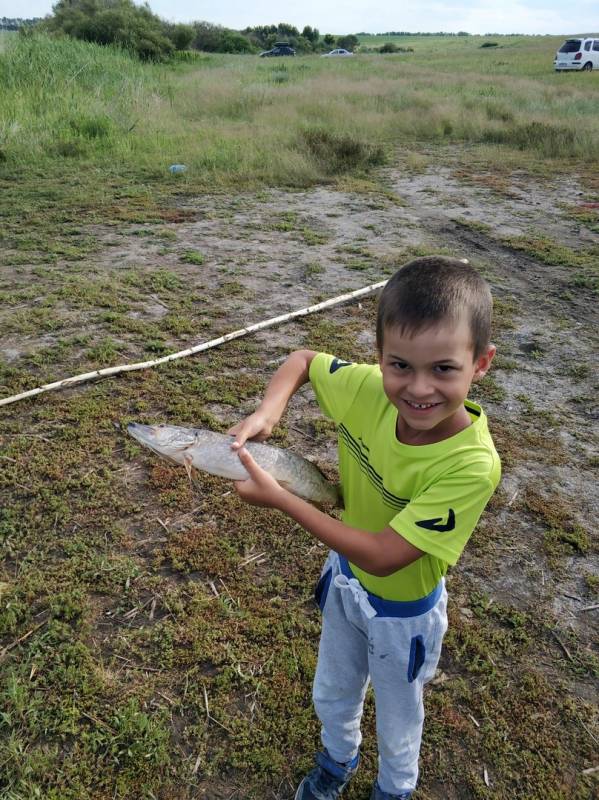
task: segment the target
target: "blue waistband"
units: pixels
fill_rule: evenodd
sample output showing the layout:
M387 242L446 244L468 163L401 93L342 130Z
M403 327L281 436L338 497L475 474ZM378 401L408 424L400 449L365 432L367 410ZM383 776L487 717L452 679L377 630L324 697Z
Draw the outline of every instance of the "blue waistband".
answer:
M367 591L369 603L376 612L378 617L409 617L418 616L427 612L435 606L441 595L443 587L442 579L433 590L427 595L417 600L409 601L404 601L384 599ZM344 575L350 579L355 577L346 558L339 554L339 561L341 570Z

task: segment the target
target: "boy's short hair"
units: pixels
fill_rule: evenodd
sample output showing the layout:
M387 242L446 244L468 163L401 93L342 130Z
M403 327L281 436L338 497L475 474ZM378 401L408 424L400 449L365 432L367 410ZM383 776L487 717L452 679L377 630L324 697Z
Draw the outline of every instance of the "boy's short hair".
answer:
M492 309L492 297L488 284L472 266L458 259L442 256L431 256L414 259L403 266L391 277L382 292L379 300L376 331L377 349L382 352L385 328L399 328L401 332L411 335L446 320L456 321L466 312L471 331L474 359L486 352L490 340Z

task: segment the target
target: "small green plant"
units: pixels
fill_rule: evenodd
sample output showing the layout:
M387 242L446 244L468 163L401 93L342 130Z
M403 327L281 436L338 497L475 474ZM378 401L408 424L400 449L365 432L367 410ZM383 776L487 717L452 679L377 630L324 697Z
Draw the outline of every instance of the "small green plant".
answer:
M177 236L176 232L167 228L156 230L155 235L158 238L166 240L176 240Z
M304 242L310 246L320 245L326 243L328 239L328 237L326 233L315 231L307 227L303 227L301 231L301 235Z
M158 355L163 354L168 351L169 348L167 343L160 339L155 339L147 342L144 347L145 350L151 353L158 354Z
M196 250L187 250L180 258L180 260L185 263L195 264L196 265L201 265L205 263L205 256L200 252Z
M523 405L523 412L527 415L533 415L535 412L535 407L533 402L531 398L527 395L523 393L519 393L514 397Z
M499 403L506 399L506 390L497 381L493 374L488 374L479 382L473 384L471 391L473 396L488 401Z
M494 357L493 364L493 368L507 371L511 371L515 370L519 368L519 364L516 360L503 355L499 353Z
M306 279L316 276L325 272L323 265L317 262L312 262L307 264L304 271L304 275Z
M96 344L88 349L87 353L89 358L92 362L104 365L113 363L120 354L119 351L119 343L112 339L107 338L100 341Z
M551 528L545 534L545 549L549 556L560 556L572 553L578 553L583 555L587 553L590 545L589 538L586 532L578 526L574 526L571 530L565 530L558 528Z
M150 275L148 280L153 291L159 291L163 290L170 291L174 291L180 288L182 284L180 277L171 271L167 270L158 270Z
M297 214L295 212L287 211L279 215L279 221L274 224L274 229L283 232L289 232L295 230L297 226L298 220Z

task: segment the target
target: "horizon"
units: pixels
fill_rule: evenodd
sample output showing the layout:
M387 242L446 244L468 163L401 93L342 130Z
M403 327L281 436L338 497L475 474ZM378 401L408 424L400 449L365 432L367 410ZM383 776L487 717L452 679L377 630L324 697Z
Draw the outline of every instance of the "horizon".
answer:
M293 25L301 31L305 25L318 29L321 34L341 35L360 32L370 35L384 35L394 31L426 34L437 33L456 34L461 31L473 35L516 35L553 36L596 35L598 20L594 0L579 0L575 9L565 9L559 0L508 0L498 9L485 0L460 0L450 3L439 0L426 0L415 9L411 3L392 3L388 0L375 0L368 9L361 0L346 0L343 5L333 0L327 2L308 0L301 9L291 8L282 13L279 5L270 0L257 0L250 9L240 0L230 0L224 3L205 2L199 16L196 4L190 0L153 0L147 4L152 12L166 21L176 23L204 22L240 31L246 28L283 23ZM0 16L12 19L27 19L42 18L52 13L53 0L0 0Z

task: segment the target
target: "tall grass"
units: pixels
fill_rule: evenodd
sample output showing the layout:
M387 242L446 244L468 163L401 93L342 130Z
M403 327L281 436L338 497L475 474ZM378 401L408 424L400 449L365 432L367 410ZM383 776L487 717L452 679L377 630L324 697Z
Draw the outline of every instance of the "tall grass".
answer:
M151 111L152 98L160 89L155 71L146 68L136 59L119 50L73 40L18 36L11 40L0 57L0 143L6 155L24 163L64 155L82 155L93 149L113 148L122 134L128 131L139 117L145 118ZM96 140L94 147L87 147L92 140Z
M151 179L168 179L167 165L181 161L189 167L185 180L208 186L260 183L306 185L340 171L369 168L400 143L463 142L497 146L485 150L501 163L506 147L531 157L594 162L599 158L599 81L597 75L554 75L551 63L558 37L505 37L500 48L481 49L477 37L423 37L410 42L415 53L386 56L366 55L340 61L308 57L273 63L250 56L205 56L195 63L164 66L144 65L122 51L66 39L14 36L0 53L0 154L5 170L73 169L77 165Z

